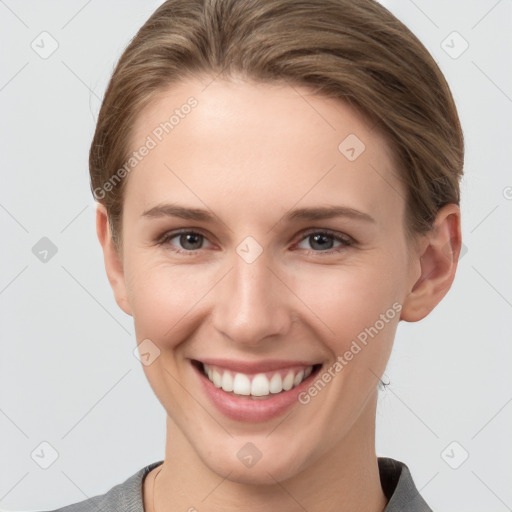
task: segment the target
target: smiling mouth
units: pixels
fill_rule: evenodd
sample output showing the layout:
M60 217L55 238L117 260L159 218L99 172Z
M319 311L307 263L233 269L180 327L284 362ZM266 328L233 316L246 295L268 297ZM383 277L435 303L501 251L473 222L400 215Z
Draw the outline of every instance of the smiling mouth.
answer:
M315 364L308 366L300 366L285 368L273 371L251 374L239 372L213 365L209 365L197 360L192 360L192 364L216 387L228 394L241 398L252 399L267 399L272 396L279 395L296 387L306 380L314 377L320 369L323 364Z

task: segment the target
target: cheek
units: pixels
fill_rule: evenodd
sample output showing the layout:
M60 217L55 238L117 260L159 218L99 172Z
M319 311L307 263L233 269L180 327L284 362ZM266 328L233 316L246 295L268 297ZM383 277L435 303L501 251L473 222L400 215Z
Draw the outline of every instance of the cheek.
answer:
M290 286L311 312L308 316L314 315L317 319L316 324L323 326L322 330L329 337L337 341L339 350L343 349L345 344L355 337L367 327L372 325L384 314L390 309L398 297L396 282L396 271L391 264L385 265L382 259L378 262L370 263L369 261L359 264L320 267L315 266L310 269L295 273Z
M276 286L277 299L283 306L298 313L302 320L314 329L335 354L343 353L350 342L378 321L381 314L385 314L400 297L401 275L404 271L399 255L376 250L373 254L365 254L335 265L309 263L288 269L276 270L287 286ZM148 338L171 349L182 341L192 323L204 322L215 306L216 286L222 273L217 267L204 265L171 264L167 261L155 260L140 252L133 251L125 262L125 275L138 341ZM389 324L398 323L397 319L387 323L381 337L392 330L388 328Z
M216 280L209 278L207 273L195 271L189 266L155 262L141 256L135 257L128 261L125 268L126 281L138 340L146 338L154 340L157 344L165 343L166 347L172 347L174 339L177 345L181 340L180 333L187 324L187 315L194 315L194 309L212 286Z

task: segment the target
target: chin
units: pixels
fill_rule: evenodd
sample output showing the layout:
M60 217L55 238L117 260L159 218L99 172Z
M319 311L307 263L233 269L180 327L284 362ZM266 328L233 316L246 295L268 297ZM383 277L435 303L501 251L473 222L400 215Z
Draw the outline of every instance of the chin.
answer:
M256 461L250 461L244 462L243 452L240 456L226 457L226 450L222 450L223 457L215 452L209 452L206 458L201 457L204 463L209 469L225 479L235 483L250 485L272 485L290 479L301 471L304 461L292 456L289 452L287 458L279 454L280 449L276 447L277 452L266 449L267 456L263 452L260 459ZM250 453L250 449L245 451Z

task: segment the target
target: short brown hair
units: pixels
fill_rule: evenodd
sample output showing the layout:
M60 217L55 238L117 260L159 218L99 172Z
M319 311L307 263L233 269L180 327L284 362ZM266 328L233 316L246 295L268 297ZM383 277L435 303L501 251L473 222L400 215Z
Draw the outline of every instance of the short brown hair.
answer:
M115 244L120 248L124 179L99 198L97 192L125 164L130 153L130 137L134 123L142 109L160 92L183 79L203 75L226 78L236 76L262 83L286 83L311 88L317 93L344 101L375 122L390 144L400 177L406 189L406 231L409 236L429 231L439 209L446 204L460 202L459 182L463 172L464 145L462 131L453 98L445 78L431 55L411 31L385 8L373 0L174 0L168 0L161 5L140 29L121 56L109 83L99 115L89 157L91 188L96 199L106 206Z

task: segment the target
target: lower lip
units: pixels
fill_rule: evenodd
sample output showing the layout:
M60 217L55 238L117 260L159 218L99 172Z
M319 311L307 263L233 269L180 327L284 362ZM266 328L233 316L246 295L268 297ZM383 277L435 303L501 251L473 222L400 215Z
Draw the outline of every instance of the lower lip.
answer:
M298 395L309 387L311 380L318 374L319 368L297 386L288 391L284 391L266 398L259 399L242 398L229 394L218 388L203 374L199 368L192 364L194 370L198 376L205 392L213 404L221 413L230 418L238 421L253 422L263 422L279 416L291 408L293 404L298 403Z

